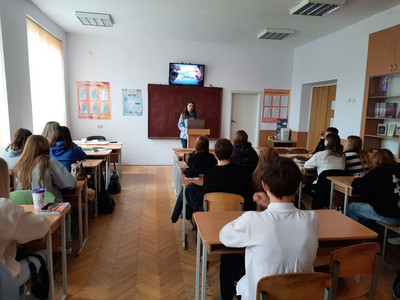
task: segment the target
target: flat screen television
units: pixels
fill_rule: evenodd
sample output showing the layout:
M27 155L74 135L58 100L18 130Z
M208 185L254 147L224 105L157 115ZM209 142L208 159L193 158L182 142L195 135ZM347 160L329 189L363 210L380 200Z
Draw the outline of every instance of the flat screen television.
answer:
M205 65L194 64L174 63L169 63L169 85L186 85L199 86L203 86L204 82L204 75Z

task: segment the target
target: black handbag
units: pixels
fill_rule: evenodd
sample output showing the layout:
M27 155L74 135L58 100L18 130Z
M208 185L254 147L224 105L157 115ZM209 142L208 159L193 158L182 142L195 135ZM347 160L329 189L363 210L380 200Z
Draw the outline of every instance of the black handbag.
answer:
M116 194L120 193L121 189L121 186L117 172L116 173L115 162L114 164L114 169L111 177L110 178L109 186L107 190L109 194Z
M34 263L28 260L28 265L30 270L31 276L31 291L34 296L39 299L46 299L48 298L49 288L49 277L47 267L43 257L38 254L32 254L31 256L35 257L39 260L41 265L40 266L39 272L37 275L36 271L36 267Z

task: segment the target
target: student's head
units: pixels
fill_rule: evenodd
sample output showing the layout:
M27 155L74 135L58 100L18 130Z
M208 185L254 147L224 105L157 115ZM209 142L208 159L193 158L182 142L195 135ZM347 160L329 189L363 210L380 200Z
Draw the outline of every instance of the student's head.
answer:
M329 133L331 134L326 135L325 140L325 150L330 150L332 155L341 156L342 154L341 146L340 142L340 138L338 135L334 133Z
M191 115L196 119L197 119L197 116L195 104L193 101L188 101L185 106L185 110L183 114L183 118L186 119Z
M344 150L347 151L353 151L357 153L361 152L362 148L362 139L358 136L350 135L352 136L348 136L346 142L345 140Z
M63 142L64 146L64 149L72 149L74 145L71 136L69 129L65 126L59 126L54 132L53 136L51 138L50 143L50 147L54 147L55 146L57 142Z
M260 171L261 167L272 160L273 160L279 157L279 155L277 151L273 148L271 147L267 147L261 151L259 155L259 160L256 168L253 173L257 175Z
M298 167L291 159L279 157L268 162L261 166L260 171L260 178L267 189L275 196L279 198L286 196L290 196L294 194L297 190L302 179L302 175Z
M203 79L203 73L199 67L197 66L195 70L195 77L196 77L198 81L202 81Z
M32 133L30 130L22 128L19 128L15 133L13 137L13 139L11 143L7 149L10 148L13 150L23 150L25 144L28 137L32 135Z
M214 149L218 160L230 160L232 153L233 149L233 145L232 144L229 140L224 138L219 138L215 144Z
M58 122L54 121L49 121L45 126L41 135L45 137L50 141L51 138L54 132L60 125Z
M381 149L379 150L373 154L372 159L372 167L375 168L380 166L384 164L396 164L396 161L393 154L390 150L386 149Z
M338 136L339 132L338 129L334 127L328 127L325 132L325 135L327 135L331 133L337 134Z
M49 167L49 155L50 149L48 140L44 136L40 135L31 135L27 140L24 149L20 158L14 167L14 174L18 179L21 185L22 189L31 189L32 177L32 172L36 165L39 164L39 182L43 182L42 181L45 170Z
M207 136L202 135L198 137L196 141L195 152L197 153L204 152L208 153L209 151L209 141L207 137Z
M233 139L233 145L242 144L247 143L248 141L248 137L247 133L243 130L240 130L236 132Z
M1 158L0 159L0 198L7 198L8 200L10 193L10 183L9 181L10 179L8 171L8 166L6 162L6 161Z

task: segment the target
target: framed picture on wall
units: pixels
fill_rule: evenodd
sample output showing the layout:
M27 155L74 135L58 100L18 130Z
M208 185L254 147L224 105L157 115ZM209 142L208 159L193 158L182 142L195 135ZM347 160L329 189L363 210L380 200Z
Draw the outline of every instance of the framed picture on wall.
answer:
M396 125L397 124L388 124L387 134L388 135L386 136L393 137L394 133L395 133Z
M387 132L387 124L378 124L377 135L382 136L386 136Z

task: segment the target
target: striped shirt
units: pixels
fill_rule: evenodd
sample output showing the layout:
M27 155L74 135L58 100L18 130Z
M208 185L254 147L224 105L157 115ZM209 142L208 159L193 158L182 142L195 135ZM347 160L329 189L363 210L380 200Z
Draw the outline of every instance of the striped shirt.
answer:
M368 167L364 162L365 170L363 168L360 158L356 152L351 151L347 151L343 154L345 154L346 160L346 170L349 171L350 175L353 175L357 173L363 173L367 171L368 171Z

